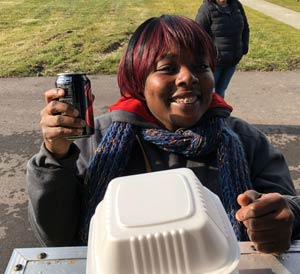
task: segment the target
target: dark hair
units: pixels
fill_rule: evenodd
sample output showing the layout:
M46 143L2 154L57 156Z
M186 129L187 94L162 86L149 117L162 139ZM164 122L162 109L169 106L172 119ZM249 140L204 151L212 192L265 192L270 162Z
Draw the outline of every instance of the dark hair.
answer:
M129 93L133 98L143 99L144 86L147 76L154 68L155 64L163 54L165 54L170 48L175 46L180 50L186 50L193 53L195 57L202 56L207 56L211 69L214 70L215 66L216 57L214 48L210 38L202 28L194 21L186 17L174 15L161 15L163 16L150 18L140 25L133 34L128 44L127 48L124 52L119 65L118 76L118 84L122 95Z
M233 0L227 0L227 3L230 5ZM207 0L208 2L212 2L216 3L216 0Z

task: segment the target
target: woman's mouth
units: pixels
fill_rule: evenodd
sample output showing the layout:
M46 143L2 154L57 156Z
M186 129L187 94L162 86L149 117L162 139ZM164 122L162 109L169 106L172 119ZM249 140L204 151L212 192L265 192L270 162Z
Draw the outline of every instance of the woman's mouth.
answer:
M172 101L177 103L178 104L191 104L195 103L198 99L198 97L194 95L192 96L188 96L182 97L172 98Z

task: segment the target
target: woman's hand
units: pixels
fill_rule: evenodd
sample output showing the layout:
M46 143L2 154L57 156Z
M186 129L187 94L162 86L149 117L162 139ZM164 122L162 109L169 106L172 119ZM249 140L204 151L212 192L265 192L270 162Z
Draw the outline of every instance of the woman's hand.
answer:
M41 112L41 118L40 125L42 129L43 136L45 145L48 150L57 158L62 158L67 155L72 141L65 138L74 135L78 135L82 134L85 125L85 121L79 118L78 119L79 112L71 105L58 101L58 97L59 98L64 96L64 90L55 88L45 92L45 100L47 105Z
M290 247L294 216L291 210L290 210L286 201L280 193L274 193L262 194L253 190L249 190L238 196L237 201L242 208L237 211L236 216L237 220L243 222L247 230L249 238L254 244L259 251L266 253L281 253L285 251Z

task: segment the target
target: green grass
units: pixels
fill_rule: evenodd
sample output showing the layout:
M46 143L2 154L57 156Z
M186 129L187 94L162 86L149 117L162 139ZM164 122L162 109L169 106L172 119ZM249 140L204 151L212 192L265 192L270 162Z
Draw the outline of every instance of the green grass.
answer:
M300 12L300 2L298 2L295 0L267 0L265 1L270 2L277 5L290 9L295 11Z
M242 60L239 66L243 70L254 70L271 71L275 70L279 71L300 70L300 31L287 25L281 23L271 18L251 9L245 8L247 15L251 31L250 36L250 52Z
M141 0L52 0L15 0L13 1L1 1L0 10L0 77L17 76L46 76L69 70L84 71L90 74L102 73L107 74L112 74L116 73L118 63L124 47L135 28L147 18L165 13L180 14L194 19L201 1ZM300 31L276 21L253 10L246 8L251 30L251 37L250 52L241 62L239 68L243 70L289 70L300 69L300 52L299 48L300 40Z

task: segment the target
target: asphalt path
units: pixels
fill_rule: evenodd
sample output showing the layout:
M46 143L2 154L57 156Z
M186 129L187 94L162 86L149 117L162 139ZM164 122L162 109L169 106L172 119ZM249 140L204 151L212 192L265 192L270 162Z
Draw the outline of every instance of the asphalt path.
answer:
M281 22L291 26L297 29L300 29L300 13L283 7L264 0L240 0L241 3L245 6L247 6L275 19Z
M26 166L28 159L37 152L42 140L39 126L40 112L44 106L44 91L54 86L55 77L33 77L31 78L0 78L0 183L0 273L3 273L14 248L27 247L35 247L40 246L33 234L27 219L27 195L25 179ZM273 144L284 153L288 163L294 183L298 191L300 190L300 72L236 72L233 78L226 95L226 101L234 107L232 115L240 117L253 124L265 132ZM96 115L107 112L109 105L115 102L119 95L115 74L111 76L93 75L90 77L93 91L96 97L94 105Z

